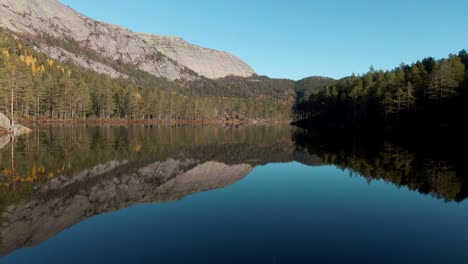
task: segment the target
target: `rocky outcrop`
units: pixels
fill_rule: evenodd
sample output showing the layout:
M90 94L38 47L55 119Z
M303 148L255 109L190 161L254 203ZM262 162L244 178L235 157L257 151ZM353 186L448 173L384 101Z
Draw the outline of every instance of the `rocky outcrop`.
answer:
M152 46L159 52L180 64L192 69L201 75L205 76L212 79L222 78L228 75L234 75L242 77L249 77L255 74L255 71L247 64L238 58L228 53L205 48L191 44L179 37L144 34L137 34L143 39Z
M250 173L252 167L246 164L230 165L212 161L199 164L192 160L179 160L169 159L165 161L156 162L139 169L132 169L128 161L113 161L90 168L67 177L63 176L39 188L36 197L8 207L2 215L0 255L5 255L20 248L37 244L78 223L92 216L125 208L136 204L178 200L190 194L225 187L238 181Z
M27 133L31 132L31 130L21 125L17 124L15 124L12 128L10 120L4 114L0 113L0 129L4 130L2 131L6 131L10 134L14 136L16 136Z
M10 129L11 125L10 121L4 114L0 113L0 128L4 130L8 130L7 131Z
M76 42L82 47L94 51L105 59L117 61L124 64L133 65L137 68L159 77L163 77L173 80L177 79L192 80L198 78L192 71L210 78L218 78L231 75L238 76L250 76L255 72L246 64L239 59L227 53L207 49L192 45L179 39L143 34L137 34L127 29L114 25L93 20L79 13L55 0L0 0L0 26L15 32L34 36L45 35ZM66 54L66 56L57 56L57 47L42 48L40 49L50 56L56 55L59 59L70 60L83 67L83 58ZM113 71L90 61L88 67L101 73L105 73L113 77L120 76Z
M95 72L100 74L104 74L113 78L128 78L128 75L120 73L111 67L102 63L89 59L80 55L77 55L67 51L62 48L50 46L42 44L34 48L36 51L44 53L56 60L63 62L71 62L81 67Z
M5 146L9 144L11 140L11 136L9 135L1 135L0 133L0 150L2 150Z

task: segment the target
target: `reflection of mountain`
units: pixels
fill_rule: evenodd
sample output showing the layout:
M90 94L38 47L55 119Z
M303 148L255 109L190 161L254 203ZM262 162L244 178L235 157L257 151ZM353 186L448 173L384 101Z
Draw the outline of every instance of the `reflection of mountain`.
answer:
M76 224L92 216L121 209L137 204L179 200L194 193L226 187L242 179L258 164L264 164L270 161L280 162L293 146L290 137L290 127L166 127L152 128L139 126L122 128L118 127L38 127L33 134L20 137L14 141L15 162L11 163L10 148L0 150L0 210L2 217L0 221L0 255L4 255L23 247L37 244Z
M190 194L225 187L238 181L247 175L253 169L249 164L229 165L217 162L207 162L199 164L191 160L176 160L170 159L162 162L156 162L142 168L134 168L126 161L112 161L106 164L102 164L67 177L55 178L36 192L41 193L31 200L27 200L14 205L9 206L3 214L1 255L5 255L14 250L26 246L31 246L41 242L74 225L94 215L117 210L136 204L178 200Z
M348 169L369 180L380 179L449 201L460 201L468 197L465 165L450 156L446 156L447 150L436 148L432 151L407 146L378 143L353 137L328 135L326 137L284 126L234 127L211 126L189 127L165 127L151 128L138 127L38 127L33 134L20 137L14 141L15 158L12 163L10 147L0 150L0 243L0 256L23 247L37 244L86 219L96 215L121 209L137 204L172 201L180 200L191 194L225 187L237 182L249 174L255 166L271 163L297 161L311 166L334 165L344 169Z

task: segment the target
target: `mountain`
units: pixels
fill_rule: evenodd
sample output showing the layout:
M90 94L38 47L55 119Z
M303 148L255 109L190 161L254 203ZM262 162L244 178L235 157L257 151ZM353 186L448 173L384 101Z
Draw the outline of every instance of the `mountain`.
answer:
M136 34L148 44L154 47L157 51L182 65L187 67L204 76L212 79L216 79L232 75L232 76L249 77L255 74L254 70L247 64L236 57L228 53L220 51L205 48L191 44L179 37L155 35L151 34Z
M327 86L335 84L337 80L331 78L319 76L311 76L313 77L308 77L300 80L296 82L296 90L297 98L300 99L307 96L312 93L314 93Z
M0 26L24 37L47 40L53 39L66 41L42 41L42 45L37 45L36 49L55 59L63 61L71 61L78 65L115 78L128 76L119 71L111 62L128 65L151 74L157 77L162 77L172 80L197 80L201 75L213 79L231 76L249 77L255 74L254 70L238 58L230 54L193 45L179 38L137 33L119 26L97 21L83 15L55 0L0 0ZM96 58L84 52L77 53L75 49L69 49L74 44L78 44L81 49L88 50L97 54L102 58Z
M290 121L295 100L306 92L295 81L286 79L274 79L258 75L243 61L231 54L206 48L191 44L178 37L154 35L134 32L119 26L93 20L54 0L0 0L0 81L7 85L0 85L0 111L9 115L10 99L7 95L14 92L14 116L57 119L70 118L122 118L132 120L147 119L161 121L234 121L251 122ZM312 86L323 84L322 79Z

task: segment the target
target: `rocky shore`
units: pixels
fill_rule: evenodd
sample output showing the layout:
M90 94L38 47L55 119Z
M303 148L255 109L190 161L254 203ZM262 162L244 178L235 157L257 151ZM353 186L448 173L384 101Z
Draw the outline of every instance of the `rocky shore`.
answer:
M13 126L11 126L11 121L4 114L0 113L0 137L8 135L18 136L19 135L31 132L32 131L28 128L18 124L16 124Z

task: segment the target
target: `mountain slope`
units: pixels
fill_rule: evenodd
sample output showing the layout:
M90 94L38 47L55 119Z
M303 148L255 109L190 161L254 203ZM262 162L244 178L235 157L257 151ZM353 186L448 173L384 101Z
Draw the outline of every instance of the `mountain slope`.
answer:
M312 76L300 80L296 82L296 89L297 99L302 99L300 98L306 97L312 93L316 93L317 92L321 89L327 86L335 84L337 81L334 79L326 77L318 76Z
M251 67L233 55L228 53L205 48L191 44L182 39L177 37L146 34L138 34L141 38L154 47L157 51L170 58L182 65L186 66L191 69L195 69L196 72L206 77L213 79L222 78L228 75L233 75L241 77L250 77L255 73ZM227 72L231 72L234 74L227 74Z
M157 77L164 77L171 80L181 79L186 80L193 80L198 78L197 74L211 78L220 78L231 75L247 77L256 74L250 67L239 59L227 53L203 48L188 43L179 39L145 34L138 34L119 26L93 20L79 13L55 0L0 0L0 27L28 36L45 36L77 42L81 47L94 51L104 58L124 64L132 65ZM43 46L39 49L52 57L58 57L63 60L70 60L81 66L86 66L76 60L75 55L64 52L57 54L57 49ZM108 68L102 70L103 66L91 60L88 68L115 77L122 77Z

